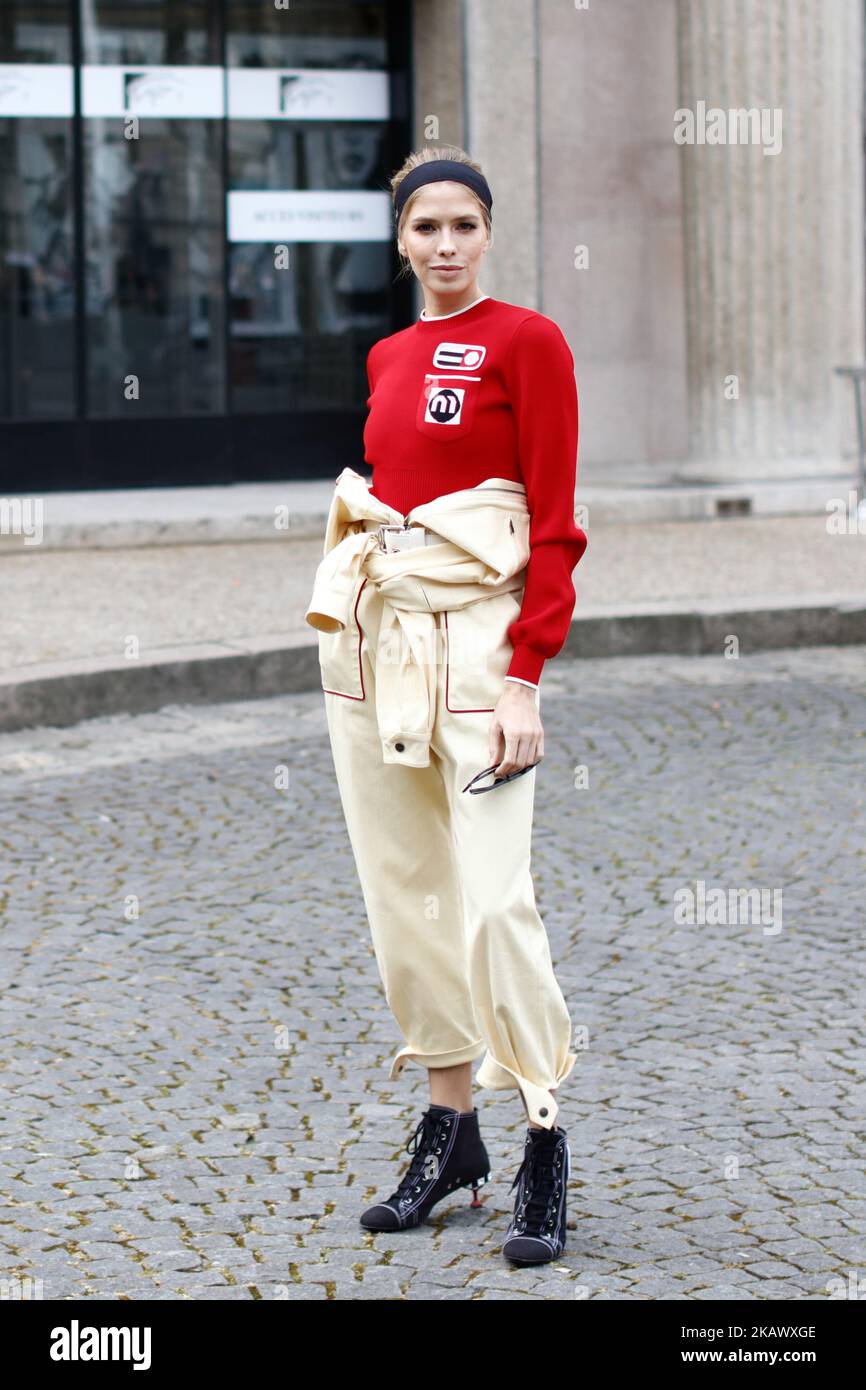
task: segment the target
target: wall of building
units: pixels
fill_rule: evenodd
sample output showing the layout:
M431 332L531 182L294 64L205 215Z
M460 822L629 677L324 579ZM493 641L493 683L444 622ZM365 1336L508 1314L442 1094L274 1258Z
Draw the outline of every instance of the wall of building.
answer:
M431 140L429 116L439 114L439 137L459 141L482 163L494 192L494 245L480 287L500 298L536 308L559 322L573 349L581 411L579 477L592 482L769 479L840 476L854 466L856 444L851 389L834 370L864 360L863 0L802 7L775 0L747 12L722 0L587 0L586 8L556 0L415 0L416 144ZM676 142L677 111L706 108L783 118L787 136L774 151L750 135Z
M559 321L572 346L583 413L580 450L580 477L615 480L617 464L647 465L647 476L660 473L659 466L686 455L688 447L680 152L672 138L677 89L676 0L625 0L580 11L552 0L540 0L540 15L542 246L540 308ZM587 247L587 269L574 269L574 248Z
M687 449L681 199L678 152L672 138L676 91L676 0L630 0L581 12L556 0L498 0L496 6L455 0L415 0L415 143L429 142L430 116L438 120L439 139L460 142L483 164L494 192L494 246L487 259L481 288L501 299L534 307L558 321L573 350L582 415L580 477L610 477L618 464L653 466L683 455ZM576 266L577 248L586 247L588 267Z

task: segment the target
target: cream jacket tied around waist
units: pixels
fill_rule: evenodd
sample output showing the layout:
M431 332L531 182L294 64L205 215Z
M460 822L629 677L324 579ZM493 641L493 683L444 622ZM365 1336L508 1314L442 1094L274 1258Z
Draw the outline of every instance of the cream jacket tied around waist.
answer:
M320 662L326 663L335 693L363 699L359 678L358 642L352 630L360 585L365 577L382 598L382 616L376 643L376 711L384 761L419 767L429 766L429 746L434 716L439 645L438 613L477 606L473 613L478 623L502 622L502 606L479 602L523 589L528 558L530 518L523 483L492 477L476 487L445 494L410 511L406 517L372 495L365 479L347 466L337 480L326 526L323 558L317 571L305 621L319 630ZM381 524L426 526L443 540L420 547L389 553L380 549L376 527ZM460 661L472 661L471 651L459 652Z

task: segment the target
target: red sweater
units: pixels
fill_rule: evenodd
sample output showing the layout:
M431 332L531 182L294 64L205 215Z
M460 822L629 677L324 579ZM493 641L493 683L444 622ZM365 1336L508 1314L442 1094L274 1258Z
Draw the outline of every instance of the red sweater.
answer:
M571 574L586 549L587 535L574 521L578 412L573 357L561 330L552 320L533 310L486 296L458 313L431 319L420 318L408 328L375 342L367 357L370 411L364 429L365 461L373 467L372 493L403 514L448 492L473 487L494 476L524 483L530 517L530 551L521 613L507 629L513 652L507 675L537 684L545 661L557 654L565 642L576 598Z

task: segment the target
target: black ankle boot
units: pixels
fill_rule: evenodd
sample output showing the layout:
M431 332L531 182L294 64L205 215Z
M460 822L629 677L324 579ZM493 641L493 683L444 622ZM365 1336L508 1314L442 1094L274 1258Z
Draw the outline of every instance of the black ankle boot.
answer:
M565 1131L558 1127L551 1129L527 1129L523 1161L511 1186L518 1185L513 1216L507 1231L502 1253L517 1264L536 1264L554 1259L564 1250L566 1241L566 1197L570 1166L570 1152Z
M409 1168L396 1189L388 1198L371 1206L360 1217L361 1224L368 1229L378 1231L396 1231L418 1226L436 1203L460 1187L472 1186L473 1192L472 1207L480 1206L477 1195L477 1187L490 1180L490 1167L487 1152L479 1133L477 1108L469 1113L460 1113L448 1107L431 1105L424 1113L406 1147L413 1155Z

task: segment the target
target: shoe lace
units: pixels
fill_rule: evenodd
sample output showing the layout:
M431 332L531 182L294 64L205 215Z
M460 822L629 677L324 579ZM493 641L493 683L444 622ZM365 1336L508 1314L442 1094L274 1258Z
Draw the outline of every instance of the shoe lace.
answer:
M438 1133L438 1122L429 1112L425 1112L405 1147L413 1156L406 1174L404 1174L390 1200L393 1200L403 1195L415 1185L418 1177L422 1175L423 1165L428 1154L435 1146L436 1137Z
M511 1185L512 1190L525 1173L526 1185L524 1191L529 1194L523 1205L521 1220L527 1230L537 1230L543 1228L547 1220L551 1200L555 1193L558 1180L556 1161L558 1145L550 1140L542 1138L532 1142Z

